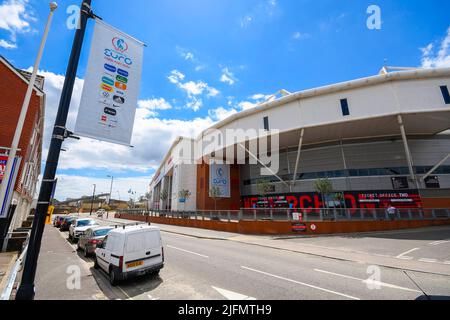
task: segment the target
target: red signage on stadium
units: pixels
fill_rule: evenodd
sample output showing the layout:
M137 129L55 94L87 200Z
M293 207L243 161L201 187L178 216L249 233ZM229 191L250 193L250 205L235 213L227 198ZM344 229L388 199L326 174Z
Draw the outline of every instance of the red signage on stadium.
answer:
M378 192L348 192L344 193L345 202L329 196L325 200L328 208L385 208L392 205L398 208L418 208L422 207L422 201L420 196L417 191L407 191L403 192L384 191ZM316 193L301 193L299 194L277 195L266 197L244 197L243 202L244 208L289 208L312 209L316 209L325 207L321 196Z
M7 160L8 160L8 156L0 156L0 183L3 178L6 170Z

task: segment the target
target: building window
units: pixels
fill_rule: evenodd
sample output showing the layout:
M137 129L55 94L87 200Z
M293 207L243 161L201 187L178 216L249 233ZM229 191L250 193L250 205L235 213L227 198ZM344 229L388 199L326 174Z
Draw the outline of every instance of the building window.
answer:
M446 104L450 104L450 94L447 86L442 86L440 87L445 103Z
M340 100L342 112L343 116L349 116L350 114L348 103L348 100L346 99L342 99Z
M270 130L269 123L269 119L268 117L264 117L264 130L268 131Z

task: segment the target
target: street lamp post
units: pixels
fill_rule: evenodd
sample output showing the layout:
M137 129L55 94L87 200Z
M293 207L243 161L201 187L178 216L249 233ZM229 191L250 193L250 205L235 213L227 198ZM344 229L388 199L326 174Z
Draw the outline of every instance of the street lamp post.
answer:
M95 198L96 184L93 184L94 188L93 190L93 194L91 202L90 215L92 216L93 209L93 205Z
M109 207L111 208L112 191L113 187L114 177L111 175L106 176L111 178L111 183L109 196L108 203ZM109 219L109 211L107 211L107 219Z
M83 0L81 5L79 27L76 32L68 65L60 101L54 126L53 133L49 149L42 181L39 194L38 201L26 257L20 286L16 295L16 300L33 300L35 295L35 285L34 285L37 267L37 263L40 251L46 216L50 202L51 195L55 182L55 178L62 146L64 140L72 135L66 128L67 120L81 53L84 38L88 19L94 17L91 7L91 0Z
M12 173L13 165L18 149L26 117L34 88L38 70L45 46L50 28L53 18L54 12L57 8L57 4L54 2L50 2L50 11L43 36L40 45L31 76L21 110L11 147L9 151L6 167L3 179L3 183L0 184L0 216L7 212L8 208L6 209L8 188L8 182ZM15 186L11 186L12 190Z

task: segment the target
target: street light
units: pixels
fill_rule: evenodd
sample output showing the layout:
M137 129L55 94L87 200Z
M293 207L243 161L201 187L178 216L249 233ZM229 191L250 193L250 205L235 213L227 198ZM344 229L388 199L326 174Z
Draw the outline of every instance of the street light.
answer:
M111 203L112 193L114 178L112 175L109 175L106 177L111 178L111 183L109 196L108 205L112 204Z
M3 180L4 183L0 184L0 217L9 210L6 207L7 201L6 196L8 192L8 182L12 174L13 164L17 153L24 124L28 111L30 102L35 84L38 70L52 21L54 12L57 8L57 4L53 1L50 5L50 11L43 36L41 42L30 79L23 103L13 139L9 153ZM10 187L14 190L14 185Z
M90 215L91 217L92 215L93 207L93 203L95 199L96 184L93 184L94 188L93 190L93 194L91 202Z

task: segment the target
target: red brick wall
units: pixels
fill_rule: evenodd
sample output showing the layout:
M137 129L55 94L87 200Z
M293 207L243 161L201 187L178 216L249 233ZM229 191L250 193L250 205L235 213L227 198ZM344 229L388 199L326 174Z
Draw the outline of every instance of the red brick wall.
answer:
M210 170L210 166L206 164L202 164L197 166L197 210L215 210L215 204L213 199L209 197L209 188ZM231 198L225 199L218 199L216 203L217 207L217 210L240 210L240 182L239 165L230 165L231 191Z
M10 147L13 139L16 127L27 88L27 84L5 65L0 63L0 146L5 147ZM15 188L16 191L20 192L21 178L25 159L26 159L30 141L34 128L38 123L40 116L40 99L34 91L30 104L20 140L19 147L22 150L17 154L22 157L22 162L19 169L18 178Z

